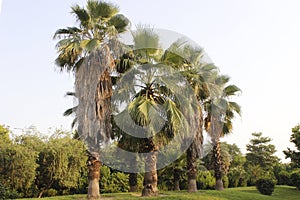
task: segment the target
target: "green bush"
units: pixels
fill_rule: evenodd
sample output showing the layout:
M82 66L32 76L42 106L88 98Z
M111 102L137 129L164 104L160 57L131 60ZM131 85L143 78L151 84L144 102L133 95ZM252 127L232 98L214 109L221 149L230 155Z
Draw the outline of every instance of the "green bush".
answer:
M58 192L56 192L58 191L54 189L50 189L45 192L45 197L51 197L56 196Z
M125 174L121 172L111 172L110 168L106 166L102 166L100 172L101 173L100 180L100 192L103 193L112 193L123 192L127 192L129 191L128 174Z
M7 190L5 186L0 182L0 200L2 200L6 199L6 194Z
M14 190L15 191L11 191L0 182L0 200L10 199L14 199L22 197L21 196L18 192Z
M279 172L277 176L277 180L279 185L290 185L290 173L286 171L283 171Z
M215 179L213 175L210 171L199 171L197 177L196 182L197 180L197 188L200 189L214 189L215 187Z
M297 189L300 190L300 170L298 170L293 172L292 171L290 179L293 186L296 186Z
M229 178L225 175L223 175L222 179L223 183L223 187L226 188L228 188L229 184Z
M261 178L256 181L256 187L261 194L268 195L272 195L272 194L274 190L275 184L273 180L269 178Z

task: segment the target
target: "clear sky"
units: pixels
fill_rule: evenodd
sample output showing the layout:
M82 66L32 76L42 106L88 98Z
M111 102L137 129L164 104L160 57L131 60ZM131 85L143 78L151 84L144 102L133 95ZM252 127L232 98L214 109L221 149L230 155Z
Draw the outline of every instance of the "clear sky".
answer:
M236 100L242 107L243 116L235 120L233 134L227 137L226 141L237 144L245 153L245 146L249 141L252 132L262 132L266 136L271 137L278 151L277 155L283 158L282 150L292 145L289 141L292 127L300 123L300 94L299 89L300 81L300 0L187 0L183 1L175 0L159 0L143 1L139 0L121 1L110 1L118 4L122 12L131 20L133 26L139 23L150 24L157 28L167 29L181 33L192 39L202 46L215 64L220 68L221 72L231 76L232 83L240 87L244 93ZM13 131L32 125L45 132L50 127L69 129L72 118L66 118L62 116L63 111L73 105L72 99L64 97L65 92L73 90L73 78L71 74L61 73L57 70L54 64L55 54L55 43L52 39L53 33L59 28L74 25L74 19L70 14L70 6L76 4L84 4L85 0L56 0L46 1L28 0L24 1L16 0L0 0L0 9L2 4L0 19L0 52L1 68L0 89L1 94L0 103L0 124L9 125Z

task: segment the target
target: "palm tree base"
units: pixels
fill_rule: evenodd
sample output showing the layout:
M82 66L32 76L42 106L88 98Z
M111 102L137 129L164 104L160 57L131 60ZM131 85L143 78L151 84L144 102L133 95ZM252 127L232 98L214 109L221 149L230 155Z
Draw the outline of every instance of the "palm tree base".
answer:
M99 181L98 179L94 179L89 181L88 192L88 199L91 200L96 200L100 199L99 186Z
M218 190L224 190L224 188L222 180L216 180L216 182L215 189Z
M196 179L189 179L188 182L188 191L189 193L196 192L197 192L197 188Z
M142 191L142 196L156 196L158 195L158 191L157 188L152 188L154 187L150 184L149 184L145 186L144 187Z

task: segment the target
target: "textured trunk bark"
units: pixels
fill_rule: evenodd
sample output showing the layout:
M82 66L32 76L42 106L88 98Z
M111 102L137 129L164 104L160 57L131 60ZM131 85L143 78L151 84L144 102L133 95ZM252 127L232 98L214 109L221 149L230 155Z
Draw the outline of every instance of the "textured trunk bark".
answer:
M222 164L220 147L220 143L219 139L215 139L215 145L213 147L213 153L214 167L216 183L215 188L217 190L224 190L222 178Z
M197 158L202 157L203 134L203 129L202 131L203 123L203 115L200 103L200 101L199 100L198 108L198 112L195 113L195 114L190 121L192 129L195 133L192 144L190 146L187 150L187 159L188 179L188 192L196 192L197 190L197 185L196 181L197 175Z
M130 188L129 191L132 192L137 192L138 188L137 181L137 175L139 174L135 173L130 173L129 176L129 184Z
M99 184L99 180L95 179L91 179L89 180L88 191L88 198L89 200L100 199L100 194L99 189L100 191Z
M100 199L100 190L99 185L100 173L100 169L101 165L100 161L96 158L92 156L90 156L87 163L88 167L88 177L89 181L88 190L88 199L91 200L96 200Z
M188 178L188 192L196 192L197 190L197 186L196 182L197 174L196 155L196 152L194 146L194 141L189 148L187 150L187 160Z
M145 171L146 171L144 175L144 187L142 191L142 196L155 196L158 194L157 181L158 181L157 174L156 166L157 162L157 153L158 152L154 151L146 154L145 159Z
M179 191L180 189L180 170L179 170L175 168L174 171L174 175L173 173L174 179L174 189L175 191Z
M75 91L78 101L78 105L76 110L76 114L78 125L78 133L80 138L84 138L87 143L90 152L99 152L99 143L105 143L112 137L111 124L111 103L110 99L112 94L112 84L110 74L111 70L114 66L113 59L108 46L104 44L101 48L94 51L90 54L76 71L75 78ZM100 197L99 190L100 167L100 163L99 159L88 161L89 178L88 197L90 199L96 199Z
M128 160L130 167L132 171L132 173L129 173L129 184L130 188L129 191L132 192L137 192L138 188L138 181L137 183L138 174L134 172L137 172L137 154L134 154L136 155L131 158L133 159Z

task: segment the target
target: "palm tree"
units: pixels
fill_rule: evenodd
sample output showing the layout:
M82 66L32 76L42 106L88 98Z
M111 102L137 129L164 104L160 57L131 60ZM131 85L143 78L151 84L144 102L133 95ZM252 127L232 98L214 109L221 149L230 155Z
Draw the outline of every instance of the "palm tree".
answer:
M196 176L197 178L197 160L201 155L202 151L203 137L202 129L203 125L203 108L202 104L205 99L209 97L209 90L213 85L213 78L216 74L216 68L213 64L205 62L203 49L198 47L194 47L182 39L179 39L171 45L165 53L162 58L164 63L166 63L172 66L176 69L180 71L183 77L184 76L192 88L197 99L198 104L197 106L198 114L192 116L188 116L190 122L193 128L190 130L194 132L194 137L192 142L186 152L187 154L188 185L188 192L197 192Z
M162 61L163 50L159 46L159 36L151 29L142 27L138 27L137 31L133 32L133 37L134 43L132 51L131 67L127 65L129 62L121 62L126 65L118 65L116 67L128 72L121 76L119 86L116 86L116 90L114 96L116 100L127 103L127 108L115 116L115 120L124 127L119 128L124 129L137 125L144 128L131 129L131 134L137 134L133 136L140 137L135 142L138 152L144 155L145 170L144 179L144 186L142 194L144 196L156 195L158 191L157 186L157 176L156 165L158 152L163 145L168 143L174 136L189 130L188 128L183 131L183 126L188 127L187 118L187 114L193 107L191 94L185 95L190 90L187 90L188 82L182 87L176 86L185 82L182 78L178 78L178 72L169 65ZM122 143L124 148L124 143L132 144L128 141L135 138L127 136ZM180 105L180 99L185 101L186 105ZM127 121L129 115L133 122ZM180 98L175 94L181 94ZM127 139L128 142L123 142Z
M182 131L180 125L186 124L186 120L176 100L172 91L165 82L164 77L156 75L160 70L164 70L166 67L159 64L147 64L139 67L139 69L134 69L132 72L135 76L129 73L125 74L129 77L134 77L136 84L136 92L132 98L132 100L120 114L116 115L116 121L125 126L132 126L137 125L142 128L138 129L140 137L137 143L139 144L138 148L139 152L144 155L145 170L144 179L144 187L142 193L143 196L152 196L158 194L157 181L157 172L156 168L158 152L161 146L166 143L176 134ZM132 122L128 121L128 114L134 121ZM131 82L133 80L125 78Z
M110 73L114 65L113 58L110 49L111 41L115 39L117 34L125 31L129 22L127 18L120 14L118 14L119 10L115 5L105 2L94 0L88 0L86 7L81 7L77 5L71 7L72 11L79 25L78 27L69 27L57 30L54 35L54 39L59 39L56 47L58 52L58 56L55 62L61 70L65 70L68 72L74 72L75 76L75 92L79 102L76 110L76 114L78 125L78 132L81 137L88 141L91 154L88 161L89 175L89 179L88 198L92 198L96 199L100 197L99 190L99 177L100 165L98 149L100 141L106 141L111 137L110 110L110 98L112 91Z
M216 85L219 85L221 92L219 93L214 93L205 103L205 108L207 112L207 115L205 119L205 128L211 138L212 146L213 146L212 153L213 158L216 183L215 190L224 190L222 179L222 170L220 142L220 138L232 132L232 121L236 114L241 114L241 109L239 105L235 102L231 101L231 97L237 95L241 90L237 86L233 85L226 85L230 79L228 76L220 75L216 80Z

